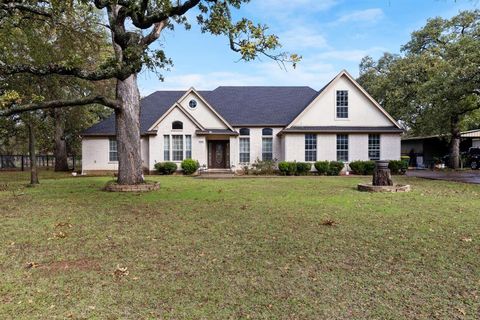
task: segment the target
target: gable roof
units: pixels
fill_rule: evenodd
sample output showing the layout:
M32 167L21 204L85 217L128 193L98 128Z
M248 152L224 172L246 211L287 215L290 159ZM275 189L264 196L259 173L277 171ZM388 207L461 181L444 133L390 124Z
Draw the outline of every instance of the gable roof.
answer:
M367 99L381 112L385 115L394 126L398 129L402 129L400 125L384 110L374 98L370 96L366 90L361 86L358 83L346 70L343 70L336 76L320 90L318 95L310 102L308 106L307 106L288 124L286 129L291 128L298 119L303 115L311 108L312 108L316 101L320 99L327 88L334 84L336 82L342 77L344 76L363 94L364 94Z
M190 92L194 92L229 128L243 126L249 126L292 127L295 120L303 114L322 94L327 88L344 75L356 85L359 89L392 123L395 128L401 128L398 124L344 69L318 92L307 86L288 86L284 87L272 86L221 86L211 91L197 91L193 88L183 91L158 91L142 99L140 103L141 108L140 115L140 129L142 135L148 134L153 125L159 121L165 113L175 106L183 98ZM102 136L115 135L115 117L113 113L109 118L85 130L81 135L88 136Z

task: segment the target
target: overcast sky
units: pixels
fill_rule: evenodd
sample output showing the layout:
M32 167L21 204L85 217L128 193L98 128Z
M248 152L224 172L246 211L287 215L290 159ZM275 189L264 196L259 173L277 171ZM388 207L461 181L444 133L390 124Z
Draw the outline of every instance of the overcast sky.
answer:
M194 24L195 11L187 13L193 26L189 32L180 27L173 31L165 31L161 39L154 45L161 45L174 63L172 70L164 73L165 81L161 82L152 72L143 72L139 77L139 87L143 96L158 90L176 89L185 90L192 86L198 89L213 89L221 85L306 85L318 90L342 69L346 69L356 77L359 70L359 62L363 56L368 55L378 58L384 52L399 52L400 46L408 41L411 32L420 28L425 24L428 18L439 16L447 18L456 14L461 10L479 8L479 1L456 0L253 0L234 15L244 16L255 21L267 24L270 28L271 32L278 35L283 46L282 51L294 52L302 55L303 59L296 69L282 70L276 63L265 58L252 62L238 61L238 55L229 49L227 39L200 33L199 28Z

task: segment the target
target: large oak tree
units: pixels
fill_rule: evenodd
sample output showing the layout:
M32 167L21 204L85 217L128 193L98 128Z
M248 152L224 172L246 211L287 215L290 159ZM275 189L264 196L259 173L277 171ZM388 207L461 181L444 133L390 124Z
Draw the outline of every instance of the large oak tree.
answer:
M0 60L0 75L22 74L43 75L57 75L73 77L90 81L98 81L109 79L116 79L115 99L100 95L95 95L66 100L61 100L34 102L24 105L13 104L9 109L2 111L4 115L40 109L82 105L94 103L99 103L114 109L115 115L119 165L118 184L137 184L143 182L140 149L140 129L139 124L140 98L137 82L137 76L144 66L154 69L161 69L172 62L161 49L151 49L150 45L160 37L162 31L167 28L172 29L177 25L190 26L185 15L188 11L197 8L196 22L201 26L201 32L227 36L229 48L238 53L241 59L248 61L262 55L280 62L298 63L300 57L294 54L274 53L280 44L277 36L268 34L268 28L264 25L256 24L245 18L234 21L231 14L231 9L238 9L249 0L124 0L79 0L87 8L80 8L77 1L54 1L38 0L24 1L2 0L0 4L0 12L7 15L20 15L27 18L38 18L58 26L65 24L65 15L76 10L101 10L105 15L106 21L105 26L111 34L113 53L105 59L100 67L92 68L87 64L78 63L69 57L57 62L40 65L34 65L17 61L11 62Z
M471 117L475 116L480 108L480 10L462 12L450 19L436 18L430 19L424 27L412 33L411 40L402 47L402 55L386 54L377 61L368 57L364 58L360 66L360 75L359 82L396 118L402 120L414 134L437 134L450 136L450 167L459 168L459 158L460 134L463 124Z

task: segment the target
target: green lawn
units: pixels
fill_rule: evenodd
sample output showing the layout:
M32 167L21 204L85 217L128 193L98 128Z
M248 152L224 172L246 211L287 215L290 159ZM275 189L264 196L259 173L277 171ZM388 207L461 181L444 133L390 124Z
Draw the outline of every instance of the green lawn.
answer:
M397 177L396 181L412 183L413 192L404 194L373 194L356 192L355 185L369 177L337 177L204 180L185 177L148 177L161 182L161 190L146 194L122 194L99 191L109 178L74 178L59 174L60 179L49 179L42 171L40 187L24 187L28 174L0 173L0 286L0 319L321 319L479 319L480 312L480 186ZM327 220L334 220L334 226L328 226Z

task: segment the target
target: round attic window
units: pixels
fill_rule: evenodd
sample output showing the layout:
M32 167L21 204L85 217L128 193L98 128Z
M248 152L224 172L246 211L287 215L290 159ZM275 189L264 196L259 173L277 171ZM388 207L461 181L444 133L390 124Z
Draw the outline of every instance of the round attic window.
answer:
M189 101L189 107L193 109L196 108L197 104L197 101L193 99Z

